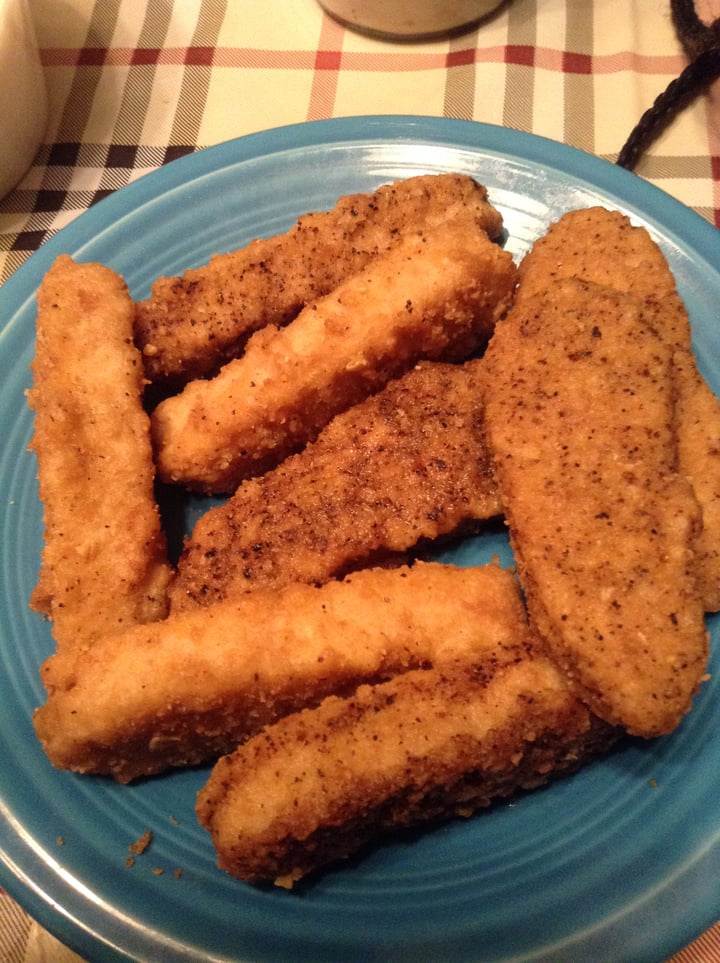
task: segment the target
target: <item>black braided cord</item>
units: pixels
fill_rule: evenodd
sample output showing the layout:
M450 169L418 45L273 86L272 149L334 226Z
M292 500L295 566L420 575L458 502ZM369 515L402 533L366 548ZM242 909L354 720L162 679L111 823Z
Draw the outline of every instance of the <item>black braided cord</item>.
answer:
M673 22L679 37L688 55L692 59L710 48L720 46L720 20L716 20L707 26L700 18L697 13L694 0L671 0L671 11Z
M673 21L684 48L691 60L687 67L668 86L657 98L654 103L642 116L631 132L617 158L616 165L633 170L644 152L669 125L676 116L708 88L712 82L720 76L720 18L707 25L700 20L696 11L694 0L670 0Z

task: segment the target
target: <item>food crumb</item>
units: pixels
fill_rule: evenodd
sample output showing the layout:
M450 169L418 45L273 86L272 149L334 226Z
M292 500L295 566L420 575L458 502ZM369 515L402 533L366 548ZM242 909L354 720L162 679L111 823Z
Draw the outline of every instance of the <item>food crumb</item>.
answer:
M182 870L178 868L176 869L175 869L173 874L176 879L180 879L182 876Z
M655 778L651 778L649 781L650 786L653 788L657 788L657 782Z
M56 839L56 845L59 846L64 846L65 842L63 837L61 836L57 836Z
M135 864L135 860L133 856L129 855L126 859L125 864L126 868L132 868Z
M146 830L135 842L129 845L130 852L140 855L145 852L152 842L152 831Z
M163 875L164 873L164 869L160 867L155 867L152 869L152 873L157 876Z

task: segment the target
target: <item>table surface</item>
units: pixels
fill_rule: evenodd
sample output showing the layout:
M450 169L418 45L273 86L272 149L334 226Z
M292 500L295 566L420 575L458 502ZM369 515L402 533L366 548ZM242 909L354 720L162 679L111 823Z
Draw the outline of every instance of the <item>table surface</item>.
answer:
M50 118L45 140L28 174L0 204L0 284L44 242L99 199L180 156L241 135L297 122L371 114L431 115L475 120L544 135L614 162L637 120L687 63L665 0L513 0L471 31L440 41L401 44L367 37L347 29L323 13L315 0L181 0L62 0L60 17L58 0L31 0L50 100ZM720 228L720 86L718 82L679 114L642 156L635 171ZM0 959L13 963L78 961L78 957L58 944L0 890ZM672 959L676 963L720 961L720 923ZM698 12L707 23L720 14L720 0L698 0Z

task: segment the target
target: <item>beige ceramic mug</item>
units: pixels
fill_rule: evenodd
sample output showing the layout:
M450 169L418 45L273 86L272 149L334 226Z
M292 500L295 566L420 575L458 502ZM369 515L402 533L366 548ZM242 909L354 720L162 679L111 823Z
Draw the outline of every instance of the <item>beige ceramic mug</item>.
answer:
M34 27L26 0L0 0L0 199L17 184L31 164L43 139L47 124L47 94Z
M502 5L505 0L319 0L322 7L334 17L346 25L368 33L392 39L427 39L441 36L468 28Z

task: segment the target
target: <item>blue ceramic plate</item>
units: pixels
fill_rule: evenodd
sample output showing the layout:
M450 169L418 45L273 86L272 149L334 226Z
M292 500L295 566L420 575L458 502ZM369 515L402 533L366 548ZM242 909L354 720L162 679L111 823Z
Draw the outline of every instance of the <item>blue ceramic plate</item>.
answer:
M629 744L566 781L475 817L386 841L296 893L244 885L217 871L210 839L196 822L192 805L207 772L187 770L129 787L52 770L33 734L31 712L44 699L37 668L53 648L48 626L30 613L26 604L38 570L43 535L33 459L27 450L32 424L24 399L33 347L35 289L58 253L106 263L124 275L135 298L147 296L153 278L204 262L212 253L241 246L256 236L285 230L304 211L331 207L343 193L375 189L382 182L423 172L462 171L484 181L505 217L508 247L518 256L565 210L598 203L623 210L654 234L668 257L691 314L699 363L715 390L720 391L720 237L708 223L635 176L573 149L513 131L452 120L386 117L328 121L260 133L194 154L135 182L85 213L46 244L0 290L0 417L2 425L2 599L0 603L0 882L45 926L91 960L388 961L657 961L669 956L720 916L720 683L715 677L703 690L694 710L674 735L648 744ZM501 533L465 542L450 558L461 564L477 564L499 549L509 558ZM154 834L151 849L126 868L127 847L147 828ZM708 620L717 645L720 622Z

